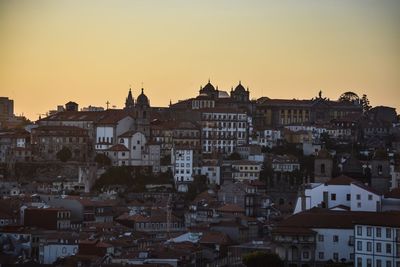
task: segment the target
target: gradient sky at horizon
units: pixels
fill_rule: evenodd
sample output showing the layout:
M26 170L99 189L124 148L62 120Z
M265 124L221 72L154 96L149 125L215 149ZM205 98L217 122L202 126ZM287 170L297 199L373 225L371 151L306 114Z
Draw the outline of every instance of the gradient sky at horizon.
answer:
M352 91L360 95L367 94L372 105L386 105L396 107L400 112L400 0L311 0L249 1L227 0L180 1L150 0L132 1L124 0L104 1L0 0L0 96L7 96L15 100L15 114L23 113L31 119L37 119L38 115L72 100L79 103L80 107L91 105L104 107L107 100L121 109L131 84L135 99L143 84L152 106L167 106L170 100L174 102L197 95L200 86L206 84L208 79L221 90L229 90L241 80L243 85L250 88L251 97L290 98L309 99L322 90L324 96L336 100L344 91Z

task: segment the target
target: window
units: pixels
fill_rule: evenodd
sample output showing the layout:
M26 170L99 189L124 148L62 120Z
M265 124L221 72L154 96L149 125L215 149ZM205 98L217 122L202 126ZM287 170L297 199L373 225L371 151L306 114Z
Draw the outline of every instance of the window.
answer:
M371 259L367 259L367 267L372 267L372 260Z
M368 200L372 200L373 198L372 194L369 194L368 196Z
M367 227L367 236L371 236L372 234L372 228L371 227Z
M357 267L362 267L362 259L363 258L359 257L357 259Z
M339 260L339 256L338 253L333 253L333 258L336 262L337 261Z
M358 202L357 204L357 208L361 208L361 202Z
M386 253L390 254L391 252L392 254L391 245L391 244L386 244Z
M309 259L309 251L304 251L303 254L303 259Z
M336 200L336 194L331 194L331 200Z
M65 254L67 253L67 248L65 247L62 248L62 253Z
M378 242L377 244L376 242L376 252L381 252L382 250L381 245L382 244Z
M334 235L333 238L333 242L338 242L339 240L339 236L338 235Z
M386 238L391 238L391 229L390 228L386 228Z
M372 243L371 242L367 242L367 250L368 252L372 251Z
M319 255L319 259L324 259L324 252L319 252L318 257Z
M386 267L392 267L392 262L390 261L386 261Z
M318 240L319 242L323 242L324 240L324 235L318 235Z
M357 226L357 234L358 236L362 235L362 227L361 226Z
M381 237L381 229L382 228L378 227L376 229L376 235L377 237Z
M357 194L356 197L357 200L361 200L361 195L359 194Z
M349 194L346 195L346 200L349 201L351 200L351 195Z
M382 263L380 259L377 259L376 262L376 267L382 267Z
M357 249L358 251L362 251L362 241L357 241Z

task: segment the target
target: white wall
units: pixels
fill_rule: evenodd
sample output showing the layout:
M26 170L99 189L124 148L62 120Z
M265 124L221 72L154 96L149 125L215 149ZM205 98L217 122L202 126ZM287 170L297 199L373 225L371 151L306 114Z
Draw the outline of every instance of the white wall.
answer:
M368 191L354 184L351 184L351 195L352 199L351 204L351 210L354 211L378 211L380 210L381 200L381 196L374 193ZM360 198L359 200L358 198L358 194Z
M99 126L97 127L96 128L96 143L98 143L103 142L103 138L104 138L104 142L107 142L107 137L109 142L111 143L111 139L113 139L114 142L114 131L112 126ZM99 139L100 137L100 141Z
M352 211L370 211L374 212L380 210L380 203L377 208L377 202L381 202L381 196L373 193L361 187L356 184L346 185L328 185L315 183L310 185L313 187L305 190L306 204L306 210L310 209L319 205L324 201L323 197L325 191L328 192L328 201L329 202L325 203L327 208L331 208L340 205L348 206ZM301 208L301 197L298 197L294 212L294 214L302 211ZM347 195L350 194L350 200L347 200ZM357 196L359 195L360 199L358 201ZM335 195L333 198L333 193Z
M359 267L357 264L359 258L361 259L362 265L360 266L367 266L367 262L369 259L371 263L371 267L377 267L377 261L381 261L381 267L387 267L389 261L391 267L395 267L400 265L400 258L397 254L396 247L396 236L400 236L400 228L378 226L364 225L354 225L355 239L355 266ZM390 247L390 251L387 251L387 245L391 246ZM378 233L378 227L380 230L380 236ZM389 232L389 236L387 236L387 231ZM378 247L380 243L380 252ZM360 234L359 229L362 229ZM369 228L370 231L366 230Z
M62 257L71 256L69 255L77 254L78 250L78 244L47 244L43 246L43 264L51 264L57 260L57 258Z
M327 261L334 258L334 253L338 253L338 258L339 262L343 257L347 261L351 261L351 254L354 253L354 246L350 246L349 243L350 237L353 236L354 232L353 228L349 229L331 229L317 228L312 230L317 231L316 242L316 248L315 261ZM323 252L323 258L320 258L319 252ZM337 241L334 241L334 236L338 237ZM324 236L321 238L320 236Z

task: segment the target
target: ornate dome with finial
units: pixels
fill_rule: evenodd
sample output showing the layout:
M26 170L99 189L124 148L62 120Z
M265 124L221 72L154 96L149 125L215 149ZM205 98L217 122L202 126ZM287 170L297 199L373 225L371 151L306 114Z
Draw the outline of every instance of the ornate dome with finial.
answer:
M241 81L239 81L239 83L236 87L234 91L237 92L245 92L246 90L241 83Z
M210 79L207 84L201 89L201 93L212 93L216 90L214 86L210 83Z
M150 106L149 101L147 97L144 93L144 89L142 88L141 94L137 97L137 105L142 106L142 107L145 106L147 107Z

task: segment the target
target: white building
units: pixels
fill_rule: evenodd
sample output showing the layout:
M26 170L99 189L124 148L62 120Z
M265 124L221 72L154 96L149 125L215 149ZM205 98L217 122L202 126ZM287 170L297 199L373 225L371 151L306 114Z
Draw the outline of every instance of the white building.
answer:
M333 208L339 206L344 206L353 211L371 211L375 212L381 210L382 196L360 182L349 177L345 176L340 176L330 180L326 183L315 183L307 185L302 195L298 197L295 208L294 213L296 213L316 207Z
M256 137L251 139L251 144L263 146L261 147L267 147L271 148L277 146L278 142L282 139L281 132L280 130L274 129L264 129L266 130L261 130L256 132Z
M111 160L113 166L122 166L126 165L133 166L152 166L152 172L160 172L160 145L153 143L148 143L146 137L142 132L134 131L128 131L118 136L118 143L103 150L97 150L108 156Z
M400 267L400 212L394 212L392 213L382 213L360 220L356 223L354 228L355 236L355 267Z
M203 161L201 166L200 169L200 174L206 176L209 184L215 184L220 185L220 167L217 160L206 160L208 161Z
M390 185L390 189L400 188L400 167L393 165L390 166L391 181Z
M218 153L229 154L233 152L237 146L247 144L249 135L252 127L251 118L244 112L240 112L233 109L219 109L216 108L212 109L208 109L203 111L201 115L202 137L202 151L207 154L214 153Z
M306 263L310 266L324 266L329 261L338 262L357 263L353 266L362 267L397 267L400 263L399 239L400 231L400 213L348 211L338 211L315 208L310 210L293 215L284 220L275 227L272 231L272 239L276 249L276 253L287 262L299 266Z
M296 170L300 170L300 165L297 158L291 155L276 155L271 159L271 163L272 169L276 172L292 172Z
M128 131L133 127L135 119L131 115L124 111L115 112L115 116L108 116L103 119L98 121L95 128L96 134L96 143L95 147L97 151L105 150L118 143L117 141L117 137L124 133Z
M171 150L171 161L173 168L173 173L176 186L177 190L181 192L186 192L188 189L188 184L192 182L193 180L194 153L193 149L189 148L180 147L176 147Z
M39 251L39 262L43 264L53 264L58 258L71 256L78 254L78 238L74 238L65 234L61 234L59 235L57 234L53 237L48 237L44 240L40 240Z

